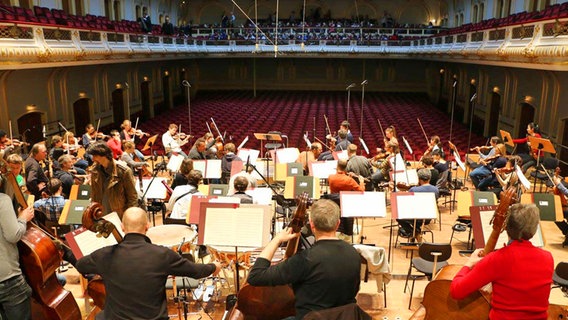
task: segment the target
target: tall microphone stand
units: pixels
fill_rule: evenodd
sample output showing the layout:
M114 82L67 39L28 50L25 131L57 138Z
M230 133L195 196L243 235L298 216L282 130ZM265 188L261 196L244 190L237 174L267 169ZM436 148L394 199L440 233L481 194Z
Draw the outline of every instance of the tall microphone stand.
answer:
M350 107L350 96L351 88L355 87L357 85L354 83L352 83L346 88L347 92L347 107L346 120L349 121Z
M477 93L475 91L474 93L470 99L470 105L471 103L470 112L469 127L468 142L467 146L465 160L467 164L469 160L468 155L470 151L471 138L472 134L472 129L473 117L475 110L475 101L477 97ZM465 180L467 177L464 172L464 187L465 185Z
M454 74L453 90L452 97L451 116L450 130L449 137L450 142L452 138L453 127L454 119L454 111L456 106L457 98L457 90L458 80L456 76Z
M125 83L126 93L126 103L127 115L127 119L130 120L130 104L129 89L129 85L126 81ZM98 127L97 130L98 132Z
M365 86L368 84L368 80L363 80L365 81L361 82L362 89L361 108L361 121L359 125L360 125L360 137L362 137L362 135L363 127L362 122L363 124L364 104Z
M187 98L188 112L188 116L189 134L191 137L192 132L191 123L191 114L190 95L190 90L191 86L189 82L187 80L183 80L182 83L183 86L186 87L187 93Z

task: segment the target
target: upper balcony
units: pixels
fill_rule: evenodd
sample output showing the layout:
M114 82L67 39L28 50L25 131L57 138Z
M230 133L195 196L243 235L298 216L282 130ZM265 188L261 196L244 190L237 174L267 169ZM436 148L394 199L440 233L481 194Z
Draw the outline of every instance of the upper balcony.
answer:
M8 21L0 23L0 69L39 68L43 67L159 60L210 56L251 57L312 57L428 59L481 64L508 65L518 67L558 70L568 70L566 62L568 40L568 5L554 15L520 14L500 20L487 20L480 23L447 30L436 28L386 28L321 26L301 27L263 27L258 30L251 28L219 28L213 27L192 29L189 36L168 36L142 33L130 22L98 23L96 17L91 19L95 26L85 21L65 26L55 23L40 21Z

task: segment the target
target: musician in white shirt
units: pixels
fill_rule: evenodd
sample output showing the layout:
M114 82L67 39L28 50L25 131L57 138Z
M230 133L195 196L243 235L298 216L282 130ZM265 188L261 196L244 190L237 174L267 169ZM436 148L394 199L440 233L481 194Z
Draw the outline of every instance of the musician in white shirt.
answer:
M189 135L177 134L178 128L176 124L170 124L167 132L162 135L162 142L168 156L172 154L176 155L177 154L184 155L182 156L187 157L187 154L180 148L188 142L190 137Z
M166 207L169 210L171 210L170 218L179 219L183 219L187 216L189 211L189 207L191 203L191 197L194 195L204 195L197 189L203 178L201 171L197 170L191 170L187 177L188 179L188 185L180 185L176 187L173 191L169 201Z

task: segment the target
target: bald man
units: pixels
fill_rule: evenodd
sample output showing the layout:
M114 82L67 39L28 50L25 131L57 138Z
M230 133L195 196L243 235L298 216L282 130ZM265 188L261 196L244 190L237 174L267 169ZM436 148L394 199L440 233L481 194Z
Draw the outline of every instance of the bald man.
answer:
M202 278L212 274L216 275L220 270L220 263L196 264L182 257L174 251L165 247L152 244L149 238L145 235L150 225L145 211L137 207L132 207L125 210L122 222L122 228L125 233L125 237L121 243L100 249L80 259L77 263L77 270L84 274L98 274L103 277L107 293L104 312L104 319L168 319L165 285L168 275L185 276L196 278Z

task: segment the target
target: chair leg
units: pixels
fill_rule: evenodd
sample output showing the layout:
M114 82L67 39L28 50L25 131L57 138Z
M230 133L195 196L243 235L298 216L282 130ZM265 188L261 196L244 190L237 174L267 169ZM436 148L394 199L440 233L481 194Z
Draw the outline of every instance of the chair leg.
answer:
M414 277L412 282L410 295L408 308L409 310L411 309L411 305L412 301L413 293L415 281L416 280Z
M383 282L383 289L384 305L385 310L387 307L387 291L385 282Z

